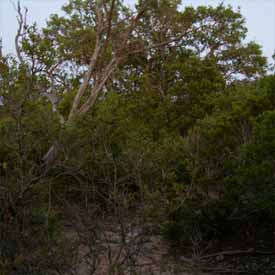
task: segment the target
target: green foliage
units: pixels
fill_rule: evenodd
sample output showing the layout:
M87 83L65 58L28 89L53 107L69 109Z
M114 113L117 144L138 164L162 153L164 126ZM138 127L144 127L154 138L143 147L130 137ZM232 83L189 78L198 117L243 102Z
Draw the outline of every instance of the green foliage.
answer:
M225 229L232 230L231 225L240 226L243 220L253 219L252 214L264 211L269 218L274 208L274 111L273 103L274 84L274 76L269 76L256 83L244 84L240 86L235 85L224 94L215 99L215 111L210 115L199 121L186 138L186 157L191 165L187 166L189 173L196 171L194 182L194 191L201 200L191 207L196 215L192 217L193 223L200 228L200 232L216 234L224 233ZM174 230L178 230L183 233L181 239L186 240L185 227L191 224L185 220L185 211L179 219L176 215L178 211L172 213L172 219L165 227L165 233L168 237L173 235ZM208 229L203 226L211 225ZM193 213L189 209L187 212ZM239 224L235 225L237 220Z

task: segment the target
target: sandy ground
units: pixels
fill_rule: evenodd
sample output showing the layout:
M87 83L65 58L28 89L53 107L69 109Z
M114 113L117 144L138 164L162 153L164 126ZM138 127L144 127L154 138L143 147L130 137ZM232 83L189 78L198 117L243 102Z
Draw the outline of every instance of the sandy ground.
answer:
M66 230L66 237L71 240L75 240L77 244L77 252L75 258L75 269L68 274L79 275L85 275L123 274L161 275L170 275L174 274L191 275L184 272L176 272L174 262L169 258L168 245L159 236L146 236L145 238L139 234L139 230L129 231L122 235L120 230L113 230L101 232L100 237L96 240L91 232L86 232L86 236L83 236L78 229L72 227ZM110 227L114 228L114 224Z

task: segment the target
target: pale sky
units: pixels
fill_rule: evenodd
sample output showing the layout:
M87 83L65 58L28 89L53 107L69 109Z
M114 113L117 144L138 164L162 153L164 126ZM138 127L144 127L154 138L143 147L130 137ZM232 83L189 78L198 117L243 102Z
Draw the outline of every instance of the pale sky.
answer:
M248 34L247 41L255 41L261 45L263 50L264 55L268 57L270 61L275 49L275 0L223 0L224 4L231 4L236 10L238 6L246 20L248 29ZM4 53L14 53L14 38L17 26L16 14L11 4L10 0L0 0L0 36L3 40L3 49ZM31 22L36 21L40 27L44 25L47 18L53 13L59 13L62 5L68 1L64 0L21 0L22 6L26 6L29 10L28 15L28 21ZM217 6L222 0L183 0L184 5L191 5L195 6L202 5L210 5ZM132 5L137 1L134 0L124 0L125 3ZM12 0L15 2L18 0Z

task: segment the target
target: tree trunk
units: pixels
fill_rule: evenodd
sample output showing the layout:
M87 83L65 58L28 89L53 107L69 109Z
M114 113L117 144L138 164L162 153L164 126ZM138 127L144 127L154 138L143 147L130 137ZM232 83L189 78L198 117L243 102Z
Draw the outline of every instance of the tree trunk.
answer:
M43 158L43 162L41 171L43 174L47 173L54 163L58 155L60 148L60 147L57 141L50 147L50 148Z

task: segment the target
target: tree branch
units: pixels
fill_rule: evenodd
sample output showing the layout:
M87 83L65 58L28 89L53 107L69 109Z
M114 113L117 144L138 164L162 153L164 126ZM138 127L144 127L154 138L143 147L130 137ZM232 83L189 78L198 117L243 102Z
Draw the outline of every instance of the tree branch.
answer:
M99 56L102 47L100 39L101 34L103 26L102 17L98 7L96 8L97 12L97 16L98 20L97 25L97 30L96 43L92 58L91 58L88 70L85 74L84 79L78 90L73 102L71 110L68 118L69 120L73 118L76 113L80 103L81 99L88 87Z
M17 56L21 64L22 63L24 62L22 55L21 49L19 43L20 45L20 38L24 35L23 32L23 28L25 31L26 27L26 23L27 13L28 11L26 7L23 15L21 8L20 1L17 2L17 6L11 1L12 4L14 8L18 15L17 17L18 25L18 29L15 38L15 47Z
M107 81L112 73L113 73L119 63L119 58L118 60L115 56L109 63L105 70L103 74L103 76L99 81L97 85L93 88L90 95L88 99L82 106L79 110L77 114L80 115L85 114L94 104L95 103L100 91L101 91Z

